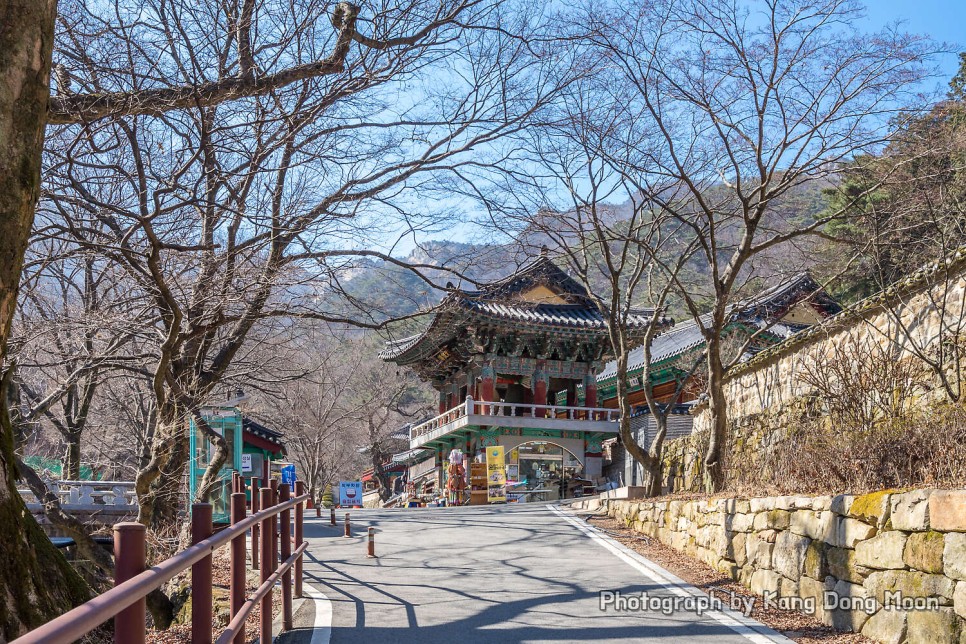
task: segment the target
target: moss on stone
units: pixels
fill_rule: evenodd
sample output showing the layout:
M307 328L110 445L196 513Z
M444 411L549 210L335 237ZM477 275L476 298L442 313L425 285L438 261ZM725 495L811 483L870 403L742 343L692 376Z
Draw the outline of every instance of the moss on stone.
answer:
M884 519L889 510L888 497L897 490L889 489L870 493L859 496L854 499L849 511L849 516L877 525Z

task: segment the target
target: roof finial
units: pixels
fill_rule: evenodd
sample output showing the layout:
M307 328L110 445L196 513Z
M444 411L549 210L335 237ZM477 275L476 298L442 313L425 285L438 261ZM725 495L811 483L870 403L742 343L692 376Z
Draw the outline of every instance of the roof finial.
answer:
M548 256L549 252L549 247L545 244L543 245L542 245L540 254L543 258L544 257Z

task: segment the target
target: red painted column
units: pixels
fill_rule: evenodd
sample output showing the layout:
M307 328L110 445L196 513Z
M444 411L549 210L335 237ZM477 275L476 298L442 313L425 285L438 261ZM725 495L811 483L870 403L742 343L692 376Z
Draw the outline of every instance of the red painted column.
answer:
M597 386L597 381L595 375L591 374L587 374L584 378L585 407L598 407Z
M485 402L493 402L495 399L495 369L491 366L487 365L482 368L480 394L481 400ZM491 407L488 405L483 405L483 415L489 414Z
M536 363L536 369L532 377L532 385L533 403L536 405L547 405L549 384L549 379L545 370L546 362L541 360ZM538 411L536 417L546 417L547 411Z

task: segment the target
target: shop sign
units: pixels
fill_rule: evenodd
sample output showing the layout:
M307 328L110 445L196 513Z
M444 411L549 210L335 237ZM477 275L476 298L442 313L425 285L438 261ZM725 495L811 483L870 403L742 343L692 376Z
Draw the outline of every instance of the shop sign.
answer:
M339 503L341 507L362 506L362 481L340 481L339 488Z
M506 503L506 479L504 446L491 446L486 448L487 480L487 498L489 503Z

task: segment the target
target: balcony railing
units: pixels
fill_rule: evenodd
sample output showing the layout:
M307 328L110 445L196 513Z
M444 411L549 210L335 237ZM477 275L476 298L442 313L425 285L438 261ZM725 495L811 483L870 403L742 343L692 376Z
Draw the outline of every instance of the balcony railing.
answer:
M81 481L61 480L48 482L49 489L58 496L64 508L72 510L137 510L137 505L134 481ZM17 489L29 507L41 503L28 488Z
M459 426L470 424L505 425L510 418L519 419L535 419L534 427L553 424L545 421L595 422L594 431L601 431L601 423L613 423L620 419L620 410L610 408L569 406L477 401L468 396L465 402L425 422L410 428L410 441L423 442L418 439L434 434L442 435Z

